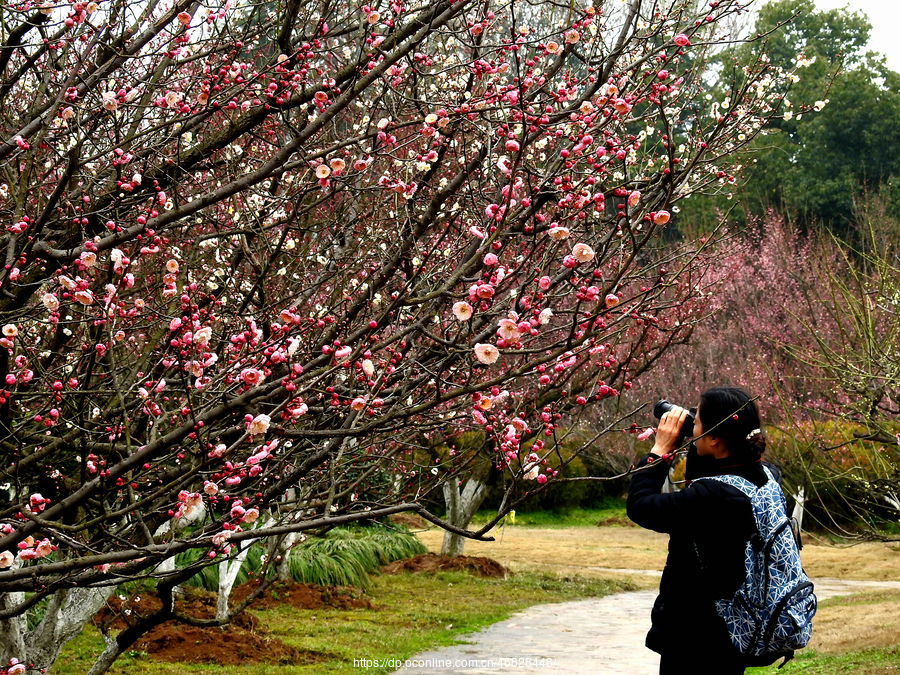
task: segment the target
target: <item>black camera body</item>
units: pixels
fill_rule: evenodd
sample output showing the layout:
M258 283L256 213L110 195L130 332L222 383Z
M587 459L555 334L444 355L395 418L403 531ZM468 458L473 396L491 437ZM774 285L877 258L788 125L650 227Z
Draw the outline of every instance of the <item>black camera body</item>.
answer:
M693 436L693 429L695 421L696 409L687 409L686 417L679 432L677 443L679 447L683 445L685 441ZM653 414L656 419L660 419L664 414L676 406L664 399L659 401L654 405Z

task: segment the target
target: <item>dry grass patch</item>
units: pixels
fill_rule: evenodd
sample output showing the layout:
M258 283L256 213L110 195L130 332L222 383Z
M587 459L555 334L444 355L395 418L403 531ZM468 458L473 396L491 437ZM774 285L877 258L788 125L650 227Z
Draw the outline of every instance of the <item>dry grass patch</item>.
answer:
M576 527L557 529L522 527L503 527L494 533L496 542L467 541L465 554L492 558L513 570L552 571L565 575L594 576L608 576L608 569L662 570L666 560L668 536L639 528L603 527ZM801 554L806 572L813 578L832 578L881 581L900 580L900 551L895 543L867 542L850 546L835 546L821 540L814 543L808 539ZM421 541L433 552L439 552L443 536L442 530L434 529L418 533Z
M494 533L496 542L467 541L465 547L465 554L490 557L513 569L553 571L569 574L575 572L581 576L608 575L604 568L662 571L666 557L668 536L636 528L604 527L577 527L558 529L513 527L501 528ZM444 532L435 529L419 533L418 537L432 551L439 552Z
M822 603L813 622L813 636L809 647L821 653L836 654L866 649L891 647L900 644L900 590L880 590L833 598Z
M832 545L822 540L809 540L800 554L806 571L812 577L876 581L900 580L900 548L896 542L866 542L853 545Z

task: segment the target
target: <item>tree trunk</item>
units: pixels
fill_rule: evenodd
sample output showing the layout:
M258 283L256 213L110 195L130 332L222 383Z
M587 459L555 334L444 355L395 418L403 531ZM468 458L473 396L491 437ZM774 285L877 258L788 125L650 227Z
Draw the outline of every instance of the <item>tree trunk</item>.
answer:
M485 480L473 477L466 480L464 488L461 492L452 478L443 484L443 489L447 511L447 521L452 525L462 529L466 529L475 513L486 497L488 492L488 487ZM445 530L441 553L441 555L454 557L462 555L466 539L462 536Z
M97 588L76 588L57 591L50 598L44 617L32 631L28 632L25 614L0 622L0 663L7 663L10 658L18 658L21 662L33 664L35 671L49 669L56 660L65 644L80 633L84 626L105 603L114 591L114 587ZM24 593L0 594L0 607L11 607L24 601Z
M804 511L805 497L805 491L803 486L799 486L795 495L794 493L795 504L791 516L796 522L798 531L802 529L802 523Z
M0 665L8 663L9 659L14 657L27 663L24 639L27 628L25 615L23 614L12 618L0 621ZM0 610L9 610L25 601L25 594L20 592L0 594Z
M230 559L226 559L219 563L218 568L219 575L216 613L215 618L222 621L228 615L229 607L229 597L241 568L247 556L250 547L250 543L246 543L236 556Z
M279 582L286 582L291 581L289 562L289 557L292 549L296 542L300 540L300 533L289 533L280 539L281 540L275 549L276 553L275 571L276 577Z

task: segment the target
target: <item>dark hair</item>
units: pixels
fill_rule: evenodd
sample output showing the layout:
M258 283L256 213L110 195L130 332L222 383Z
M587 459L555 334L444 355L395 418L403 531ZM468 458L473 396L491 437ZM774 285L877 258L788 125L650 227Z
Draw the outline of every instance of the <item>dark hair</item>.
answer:
M745 390L735 387L716 387L707 390L701 394L698 415L705 433L722 439L729 451L730 456L742 464L758 461L766 448L765 436L762 431L759 413L756 403Z

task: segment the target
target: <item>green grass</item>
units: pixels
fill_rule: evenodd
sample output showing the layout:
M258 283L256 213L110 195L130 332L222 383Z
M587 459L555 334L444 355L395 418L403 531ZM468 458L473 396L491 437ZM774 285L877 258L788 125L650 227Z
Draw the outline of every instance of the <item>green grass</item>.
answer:
M309 662L290 665L259 664L236 667L179 664L177 670L182 673L218 675L326 675L364 672L368 675L382 675L394 671L392 667L362 669L353 666L353 659L404 659L422 651L459 642L459 637L505 619L517 611L533 605L599 596L632 589L622 582L596 579L561 579L549 576L521 573L504 580L477 578L461 572L440 572L433 574L374 575L368 596L377 609L335 610L300 610L285 606L255 613L270 635L302 651ZM83 675L103 646L102 637L91 627L66 646L51 674L56 675ZM173 665L152 660L144 654L129 651L110 668L110 675L172 675Z
M621 524L628 520L626 515L625 500L617 498L608 498L600 507L590 508L575 507L551 511L516 512L514 517L507 516L503 526L518 527L529 527L556 528L596 526L601 523L614 526ZM487 523L497 512L485 511L479 511L471 521L475 525Z
M793 660L780 669L775 665L763 668L748 668L746 674L770 674L775 673L789 675L793 673L807 675L892 675L900 672L900 645L892 647L859 651L836 655L819 654L813 651L803 651Z
M294 581L324 585L368 587L370 583L369 574L390 562L427 552L427 548L413 535L403 529L389 528L373 525L368 527L337 527L321 537L311 537L294 547L289 554L288 563L289 573ZM235 582L236 586L246 582L251 574L257 574L262 567L262 557L266 551L265 545L255 544L250 549ZM213 592L217 592L219 575L218 565L210 565L202 569L183 585L200 587ZM196 560L205 553L198 549L176 555L176 565L182 567Z

